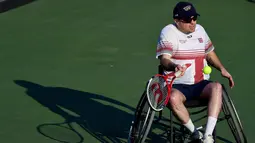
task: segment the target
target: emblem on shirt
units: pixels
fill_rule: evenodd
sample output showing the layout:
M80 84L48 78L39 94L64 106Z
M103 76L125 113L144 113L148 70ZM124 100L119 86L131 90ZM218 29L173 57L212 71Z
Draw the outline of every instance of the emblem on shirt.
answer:
M198 38L199 43L203 43L203 39L202 38Z
M192 38L192 35L188 35L187 38Z
M187 40L179 40L179 42L183 44L187 42Z

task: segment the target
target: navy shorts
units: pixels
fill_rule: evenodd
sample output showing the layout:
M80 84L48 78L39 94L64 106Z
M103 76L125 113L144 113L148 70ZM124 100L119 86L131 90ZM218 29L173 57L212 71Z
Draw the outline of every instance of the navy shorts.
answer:
M186 98L186 101L194 99L197 99L201 94L206 85L212 82L212 81L207 80L203 80L199 82L191 85L183 84L173 84L172 88L174 88L178 90L184 94Z

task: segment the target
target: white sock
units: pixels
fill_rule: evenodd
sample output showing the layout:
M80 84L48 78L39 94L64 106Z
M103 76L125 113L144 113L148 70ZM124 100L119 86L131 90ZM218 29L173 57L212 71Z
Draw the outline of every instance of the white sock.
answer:
M183 124L185 127L189 129L192 134L195 130L195 127L192 121L191 120L190 118L189 121L185 124Z
M205 137L209 135L212 135L214 129L217 122L217 118L210 116L209 115L206 127L206 130L204 135Z

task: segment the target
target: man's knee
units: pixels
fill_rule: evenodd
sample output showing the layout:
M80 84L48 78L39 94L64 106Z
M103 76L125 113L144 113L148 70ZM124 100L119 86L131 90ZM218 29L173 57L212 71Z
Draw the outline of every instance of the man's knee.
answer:
M170 100L169 101L171 105L172 106L176 105L181 104L185 101L185 96L179 91L175 89L174 88L171 92L170 96Z
M213 95L216 96L222 96L222 87L221 83L217 82L212 82L208 84L205 88L204 93L203 91L204 96L211 96L212 94L213 93L217 93Z
M211 84L210 87L211 85L211 90L215 91L222 92L222 85L218 82L213 82L209 84Z

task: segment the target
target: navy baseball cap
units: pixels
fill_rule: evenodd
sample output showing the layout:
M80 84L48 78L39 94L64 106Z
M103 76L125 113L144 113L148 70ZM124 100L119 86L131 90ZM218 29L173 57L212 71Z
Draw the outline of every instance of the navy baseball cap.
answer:
M198 17L196 16L200 16L200 14L198 14L195 8L191 3L187 2L180 2L178 3L177 3L173 11L173 18L176 19L189 19L193 16Z

